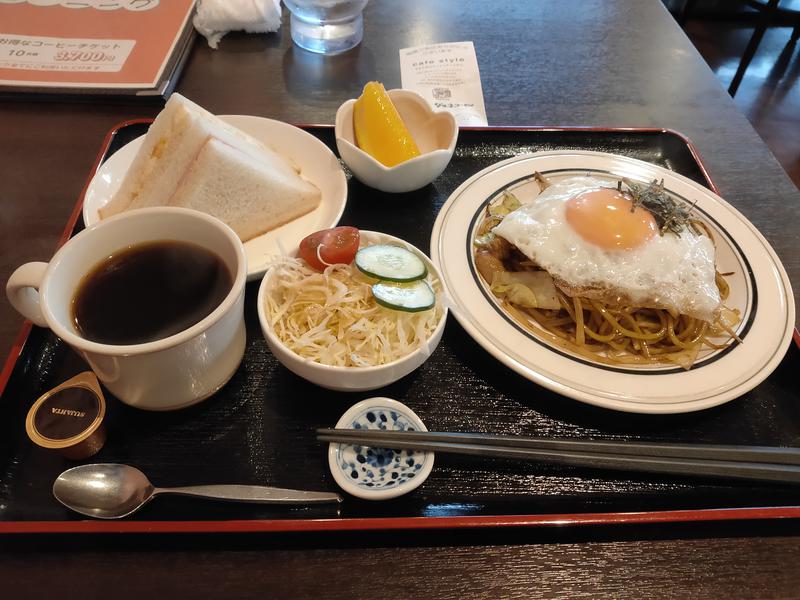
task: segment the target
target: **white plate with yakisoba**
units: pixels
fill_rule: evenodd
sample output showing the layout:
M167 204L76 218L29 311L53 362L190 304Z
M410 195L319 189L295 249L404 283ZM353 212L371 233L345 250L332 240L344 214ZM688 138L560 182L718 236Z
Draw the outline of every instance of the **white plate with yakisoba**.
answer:
M774 250L750 222L726 201L692 180L652 164L626 157L597 152L557 151L519 156L490 166L463 183L442 207L432 232L431 255L451 299L453 313L470 335L497 359L535 383L571 398L610 409L644 413L677 413L705 409L739 397L765 379L779 363L790 343L794 326L794 303L790 283Z

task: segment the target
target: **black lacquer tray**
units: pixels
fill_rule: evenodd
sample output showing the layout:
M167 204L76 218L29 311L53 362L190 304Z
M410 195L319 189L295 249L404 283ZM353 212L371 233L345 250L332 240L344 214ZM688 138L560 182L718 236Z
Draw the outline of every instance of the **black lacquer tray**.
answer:
M123 462L142 468L157 486L215 483L245 483L320 490L337 490L327 466L327 448L315 441L314 428L333 425L349 406L369 396L389 396L410 405L431 429L475 431L581 438L779 445L800 445L800 403L790 373L798 368L798 349L793 345L777 370L762 384L739 399L712 409L681 415L642 416L599 409L554 394L513 373L488 354L451 317L439 347L422 367L389 387L368 393L336 393L311 385L288 371L271 355L260 333L255 304L257 281L247 287L245 314L248 334L246 357L233 379L217 395L193 407L165 414L135 410L108 396L108 443L90 462ZM85 521L61 506L51 495L51 485L61 471L75 465L57 454L34 446L25 435L24 421L28 408L41 393L87 368L75 354L49 331L27 325L3 372L0 429L0 532L136 532L265 531L464 527L510 525L583 524L800 517L800 489L770 485L733 484L673 477L615 473L508 461L437 456L435 468L425 484L411 494L386 502L370 502L347 497L341 508L291 508L160 498L126 521ZM460 183L489 164L524 153L555 149L595 150L632 156L678 172L714 189L689 141L674 132L654 129L462 129L453 162L433 184L413 193L394 195L375 191L350 178L347 208L340 223L400 236L420 248L429 249L431 229L440 206ZM109 134L96 165L146 130L149 122L125 122ZM333 128L310 126L304 128L335 149ZM79 202L65 233L65 239L82 228Z

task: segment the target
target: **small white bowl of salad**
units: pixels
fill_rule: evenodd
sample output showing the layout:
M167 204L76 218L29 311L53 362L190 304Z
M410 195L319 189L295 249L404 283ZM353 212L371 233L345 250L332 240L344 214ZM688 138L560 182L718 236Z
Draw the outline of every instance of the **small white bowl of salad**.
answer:
M336 227L311 234L301 242L297 256L280 257L271 262L260 285L257 304L258 314L264 336L272 352L285 367L299 376L324 388L341 391L368 391L388 385L411 373L425 362L439 344L448 314L441 280L431 260L416 247L391 235L347 227Z

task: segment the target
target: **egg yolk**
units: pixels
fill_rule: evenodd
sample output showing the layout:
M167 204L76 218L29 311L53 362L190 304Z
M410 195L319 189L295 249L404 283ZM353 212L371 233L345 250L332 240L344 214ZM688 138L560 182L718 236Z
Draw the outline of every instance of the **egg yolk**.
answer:
M580 192L566 201L566 220L576 233L589 242L607 250L628 250L644 245L657 231L657 225L652 214L641 207L636 207L633 211L630 198L618 190L609 188L600 188Z

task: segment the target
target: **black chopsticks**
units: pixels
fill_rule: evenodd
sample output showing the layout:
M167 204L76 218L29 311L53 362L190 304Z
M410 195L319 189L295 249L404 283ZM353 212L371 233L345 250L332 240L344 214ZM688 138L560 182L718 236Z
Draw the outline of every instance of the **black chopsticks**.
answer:
M376 447L405 449L528 460L559 465L630 471L791 483L800 483L800 449L778 447L598 441L539 438L471 433L433 432L405 432L359 429L317 429L317 440L324 442L338 442Z

